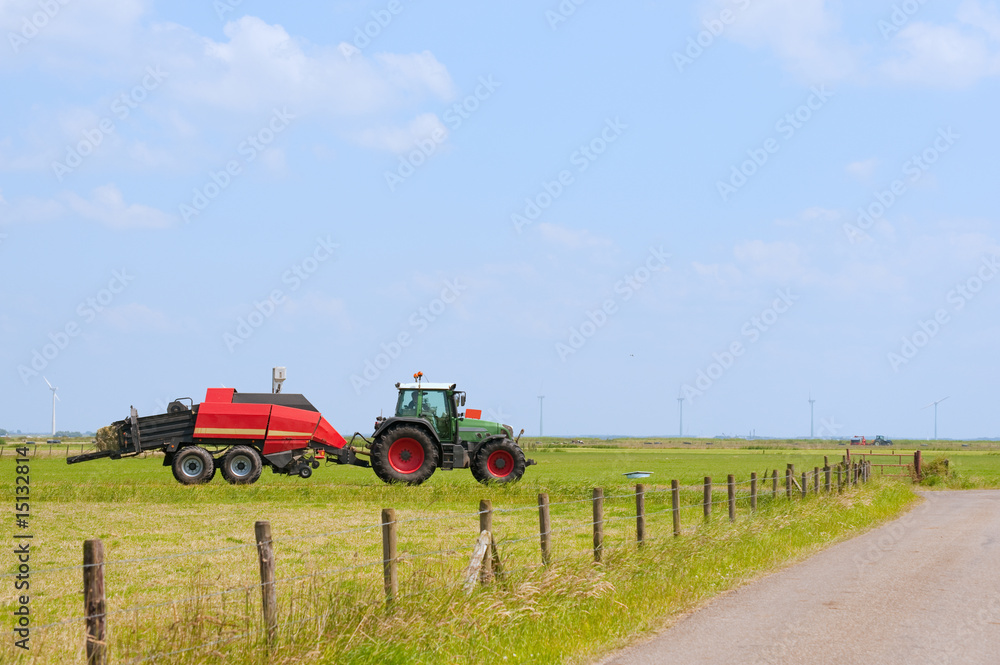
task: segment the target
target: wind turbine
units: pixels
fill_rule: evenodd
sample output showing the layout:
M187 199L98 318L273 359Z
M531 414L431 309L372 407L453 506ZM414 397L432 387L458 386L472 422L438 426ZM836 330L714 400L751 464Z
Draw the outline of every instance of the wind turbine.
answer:
M814 438L814 404L816 400L811 398L811 392L809 395L808 401L810 405L810 438Z
M56 430L55 419L55 402L59 399L56 393L58 389L57 387L53 387L51 383L43 376L43 378L52 392L52 436L54 439Z
M679 437L683 439L683 407L684 397L682 393L677 399L679 407Z
M545 397L543 394L538 396L539 402L539 437L543 436L543 401Z
M921 408L922 409L932 406L934 407L934 440L937 440L937 405L942 402L949 398L951 396L947 396L939 400L933 402Z

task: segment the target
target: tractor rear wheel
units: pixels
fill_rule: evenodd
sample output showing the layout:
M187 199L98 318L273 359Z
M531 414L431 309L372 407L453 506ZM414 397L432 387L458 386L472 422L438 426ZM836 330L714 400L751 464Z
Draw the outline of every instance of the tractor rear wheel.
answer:
M262 462L260 456L255 449L247 446L234 446L228 450L222 460L221 471L224 478L231 484L252 484L259 479L262 469Z
M428 434L420 428L411 426L399 426L382 433L371 447L371 465L377 476L386 483L402 483L417 485L427 480L434 472L439 464L439 452L437 446Z
M198 446L189 446L183 448L175 454L172 465L172 471L176 480L182 484L189 485L203 484L209 482L215 474L215 466L213 458L205 449Z
M471 465L471 470L476 480L484 484L493 483L508 483L517 482L524 474L526 467L526 462L523 452L517 444L508 439L498 439L483 446L477 453Z

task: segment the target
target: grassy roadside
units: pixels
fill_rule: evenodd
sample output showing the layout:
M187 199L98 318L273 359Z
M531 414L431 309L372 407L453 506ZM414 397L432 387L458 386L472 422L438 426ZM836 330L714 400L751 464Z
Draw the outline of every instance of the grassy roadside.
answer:
M603 565L595 566L585 558L567 561L549 570L536 570L507 590L481 591L468 603L453 593L399 607L393 616L370 616L362 628L368 640L336 629L313 627L339 636L313 652L324 662L353 663L550 663L585 662L666 625L683 612L717 594L894 517L915 499L909 487L896 483L878 483L839 498L809 498L804 502L778 501L732 526L718 521L687 536L656 541L641 550L623 547L610 554Z
M156 659L156 663L469 663L484 664L585 662L665 625L708 598L891 518L915 500L911 489L905 484L876 482L836 497L810 496L803 501L766 500L752 517L744 505L734 526L722 514L702 525L696 504L684 517L685 531L679 539L669 536L669 514L657 516L649 529L656 537L639 550L628 540L627 501L622 505L621 536L610 540L603 565L590 561L588 526L557 541L556 562L547 568L537 565L537 536L515 546L502 546L508 577L467 597L456 583L467 553L407 561L400 598L390 613L383 608L379 569L341 575L312 575L281 588L280 649L268 655L260 640L259 595L257 588L223 599L198 600L111 618L112 662L120 663L211 642L219 644ZM79 624L62 631L36 635L34 658L0 649L3 662L36 663L82 660ZM187 593L213 590L213 569L187 576ZM530 534L535 516L527 510L516 532ZM436 523L431 522L423 543L440 536ZM278 553L283 562L314 547ZM252 572L253 554L236 567ZM581 515L567 515L576 523L588 509L584 503ZM130 600L142 590L129 590ZM147 583L137 578L136 588Z

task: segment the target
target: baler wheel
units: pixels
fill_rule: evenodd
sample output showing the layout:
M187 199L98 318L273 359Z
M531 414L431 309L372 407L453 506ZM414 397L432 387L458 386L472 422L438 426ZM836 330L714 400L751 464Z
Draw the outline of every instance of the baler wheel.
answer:
M526 467L526 462L523 452L517 444L507 438L485 444L477 453L475 459L470 466L474 477L478 481L485 484L492 483L506 483L517 482L524 474Z
M371 448L371 465L377 476L386 483L402 483L417 485L427 480L434 472L439 464L439 453L436 445L428 434L420 428L411 426L397 426L380 435Z
M176 453L172 464L173 474L176 480L182 484L189 485L203 484L209 482L215 474L215 466L213 458L205 449L198 446L187 446Z
M234 446L228 450L223 458L221 468L222 475L230 484L252 484L259 479L262 469L262 462L260 456L255 449L247 446Z

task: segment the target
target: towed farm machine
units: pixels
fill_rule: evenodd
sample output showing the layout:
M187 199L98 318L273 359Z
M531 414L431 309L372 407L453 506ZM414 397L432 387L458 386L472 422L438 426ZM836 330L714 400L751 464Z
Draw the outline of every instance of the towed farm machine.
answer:
M377 418L371 439L356 433L347 442L303 395L280 393L283 367L274 393L241 393L231 388L208 388L203 402L195 405L189 397L172 401L164 414L140 417L133 406L128 419L112 423L109 449L67 458L69 464L105 458L119 459L149 452L164 452L163 466L170 466L177 481L188 486L210 482L218 470L230 484L251 484L258 480L265 466L275 473L309 478L322 461L370 467L380 479L388 483L421 484L437 470L468 468L481 483L515 483L534 461L526 459L510 426L480 419L481 411L470 409L460 413L467 397L452 384L422 383L422 373L415 374L416 383L396 384L398 395L395 416ZM364 444L353 445L359 437Z

